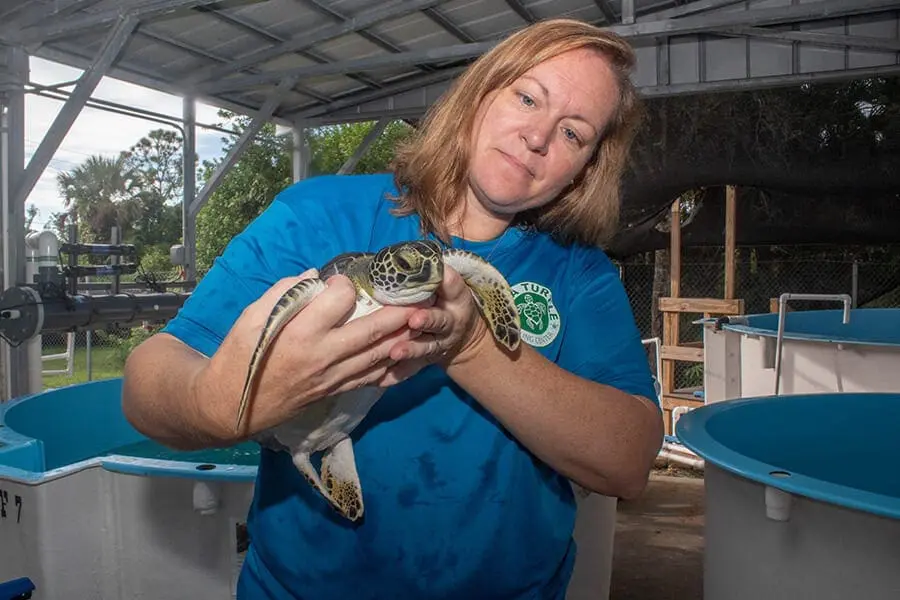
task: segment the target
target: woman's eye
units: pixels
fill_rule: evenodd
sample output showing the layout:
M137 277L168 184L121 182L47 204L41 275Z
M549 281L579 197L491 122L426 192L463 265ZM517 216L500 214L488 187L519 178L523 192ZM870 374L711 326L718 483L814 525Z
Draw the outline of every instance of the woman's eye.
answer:
M569 141L580 142L580 139L577 133L573 130L569 128L565 128L564 133Z
M534 101L531 97L524 93L520 93L519 95L522 103L526 105L527 106L532 106L534 105Z

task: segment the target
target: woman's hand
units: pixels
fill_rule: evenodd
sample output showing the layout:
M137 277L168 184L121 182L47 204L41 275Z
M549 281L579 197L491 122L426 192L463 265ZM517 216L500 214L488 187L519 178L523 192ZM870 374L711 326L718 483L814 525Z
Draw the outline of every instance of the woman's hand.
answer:
M476 355L482 342L490 336L486 325L481 317L470 290L460 275L453 268L447 267L432 306L418 309L409 318L408 325L411 330L422 334L417 337L399 341L390 352L391 358L399 363L393 370L393 375L402 379L409 377L427 364L441 364L445 366L469 360Z
M399 380L390 370L395 362L390 356L391 347L419 335L406 325L417 308L388 306L372 314L342 325L352 312L355 301L355 289L347 277L337 276L329 279L324 290L286 324L271 346L257 374L240 437L247 437L289 419L305 406L323 397L369 385L389 385ZM246 307L207 366L197 378L197 385L206 386L210 413L207 417L214 420L225 435L235 436L234 427L244 383L253 352L270 311L284 291L301 279L317 275L313 269L299 276L281 279L256 301Z

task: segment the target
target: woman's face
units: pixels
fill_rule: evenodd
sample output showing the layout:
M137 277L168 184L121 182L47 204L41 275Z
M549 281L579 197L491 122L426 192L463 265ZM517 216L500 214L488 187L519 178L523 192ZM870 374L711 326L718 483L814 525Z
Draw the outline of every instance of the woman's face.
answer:
M494 216L511 218L515 213L540 206L551 201L575 178L591 156L607 123L613 116L618 98L616 79L605 58L594 50L580 49L565 53L536 66L507 87L494 92L486 98L475 119L469 177L469 204Z

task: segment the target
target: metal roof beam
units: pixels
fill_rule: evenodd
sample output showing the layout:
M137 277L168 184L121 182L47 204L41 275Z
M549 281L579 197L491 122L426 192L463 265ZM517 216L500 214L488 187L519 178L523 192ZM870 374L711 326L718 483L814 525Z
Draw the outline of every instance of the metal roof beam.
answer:
M536 22L536 18L531 11L518 0L505 0L507 5L514 12L527 23L530 24Z
M176 11L181 9L215 3L220 0L147 0L127 7L119 7L77 17L58 17L36 26L26 28L17 33L10 31L10 36L17 42L24 45L35 44L44 44L48 42L61 39L85 32L104 28L115 22L124 14L128 14L140 20ZM266 0L251 0L255 2Z
M289 93L296 81L292 78L286 78L280 82L277 89L269 96L264 104L254 115L251 123L215 170L211 177L190 204L189 211L190 218L194 218L223 180L226 174L238 160L253 139L265 124L272 116L282 101L284 96Z
M221 64L226 64L230 60L206 50L153 31L147 28L143 28L136 31L134 35L148 38L155 42L177 48L195 56ZM333 99L312 89L298 84L294 89L305 95L315 99L321 102L328 102ZM257 70L251 70L252 74L258 72Z
M392 0L392 1L364 11L343 23L321 26L307 32L303 32L274 47L262 49L236 59L229 65L214 69L186 79L182 84L187 85L219 80L235 73L246 67L273 59L285 54L308 48L320 42L336 38L387 20L405 16L414 12L439 4L445 0Z
M285 39L272 33L257 25L245 19L232 15L221 12L216 8L211 7L197 8L197 10L211 14L218 19L230 25L244 30L269 42L280 43L285 42ZM369 87L376 88L380 88L381 84L377 81L361 75L347 74L348 77L357 81ZM312 50L305 50L303 51L298 51L297 54L318 63L326 63L330 61ZM316 97L317 92L310 94L306 94L312 97ZM230 61L223 61L223 64L230 64ZM250 69L249 66L247 70L259 71L257 69Z
M446 17L436 8L427 8L422 10L422 13L446 31L454 36L462 42L469 43L476 41L475 39Z
M351 156L345 162L340 168L337 173L339 175L344 175L352 172L360 160L365 154L373 142L381 135L391 119L385 117L378 120L374 126L370 130Z
M482 54L498 42L493 41L455 45L432 49L411 51L394 54L388 54L345 61L312 65L285 70L266 72L219 81L198 88L201 92L214 94L226 91L243 90L275 81L287 77L303 78L354 72L387 67L409 66L428 61L436 62L457 59L465 59Z
M110 32L100 52L88 69L84 72L31 158L14 195L15 202L24 203L68 132L100 81L110 68L127 42L138 23L138 18L132 14L119 18L116 24Z
M414 89L418 89L456 77L463 71L465 67L456 67L420 77L410 77L402 81L388 85L383 89L364 92L337 99L327 104L307 108L299 107L289 108L283 112L285 117L300 120L312 118L355 105L360 105Z
M62 18L89 7L99 2L101 0L55 0L52 7L36 2L30 2L24 10L19 6L18 12L4 28L20 30L45 20Z
M607 23L611 25L617 22L617 18L614 10L609 0L595 0L595 3L603 15Z
M877 8L896 7L896 0L826 0L822 1L782 7L748 10L709 15L701 15L673 20L652 21L616 25L606 28L629 38L662 37L712 31L716 29L739 26L758 26L800 22L826 18L830 19L870 11ZM218 81L200 88L204 93L220 93L226 91L243 90L288 77L304 78L388 67L406 66L429 61L436 62L449 60L474 58L498 44L498 39L482 42L378 56L270 72Z
M717 9L745 3L747 0L697 0L686 4L667 9L649 13L638 18L638 22L654 20L673 19L716 10Z
M635 22L635 11L634 0L621 0L622 10L622 23L627 24L631 24Z
M757 27L743 26L716 29L715 33L740 37L751 37L800 42L843 48L849 48L880 51L900 52L900 38L879 38L862 36L803 31L781 31Z
M364 30L358 30L357 34L377 46L384 50L395 53L402 52L404 49L391 42L378 34ZM323 4L318 0L300 0L303 4L311 6L316 10L342 23L348 20L346 16L330 7ZM427 65L423 65L419 68L429 71L432 69ZM279 39L280 42L285 40Z
M821 1L778 7L745 10L688 17L640 22L629 25L618 25L608 28L622 36L631 38L658 37L699 33L717 28L735 26L762 26L813 21L821 19L831 19L883 10L897 9L897 0L821 0Z

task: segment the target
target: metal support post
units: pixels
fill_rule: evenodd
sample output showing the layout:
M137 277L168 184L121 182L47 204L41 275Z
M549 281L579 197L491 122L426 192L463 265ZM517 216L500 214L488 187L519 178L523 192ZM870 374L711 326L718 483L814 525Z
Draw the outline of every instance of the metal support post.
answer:
M185 253L185 280L190 281L196 281L196 214L191 212L190 208L196 196L196 106L195 99L189 96L184 98L183 103L184 138L183 143L183 176L182 229L183 237L182 242Z
M308 177L311 154L305 133L305 128L302 123L296 123L292 130L293 141L292 148L292 163L293 181L298 182Z
M390 121L389 117L383 117L376 122L354 152L341 167L338 172L339 176L352 172L355 167L371 146L383 132Z
M192 202L189 208L190 214L195 216L200 210L223 180L226 174L238 160L257 134L272 116L285 97L294 86L297 78L287 78L282 81L274 92L269 96L264 104L254 115L250 124L216 169Z
M16 47L0 47L0 51L5 51L5 64L10 78L10 82L3 97L4 107L0 129L0 189L3 244L2 270L3 288L7 289L25 281L25 217L24 202L17 202L14 191L22 179L25 159L24 137L25 127L25 85L29 77L29 63L28 56L23 49ZM26 347L1 344L0 348L5 374L3 380L2 399L7 400L28 394L30 390L30 372L32 368L40 369L42 364L31 365Z

